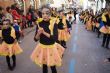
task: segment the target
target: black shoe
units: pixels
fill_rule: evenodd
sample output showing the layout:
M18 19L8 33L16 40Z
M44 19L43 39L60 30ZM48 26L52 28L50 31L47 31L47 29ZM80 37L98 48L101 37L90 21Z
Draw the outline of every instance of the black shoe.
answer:
M11 71L13 71L13 67L9 66L8 65L8 69Z
M110 58L108 58L107 59L110 63Z
M16 65L16 56L14 54L12 57L13 63L12 68L15 69Z
M15 68L15 66L13 66L12 69L13 71Z
M107 45L106 48L106 49L110 49Z
M102 47L104 47L104 44L102 44Z
M16 67L16 63L14 63L13 65L14 69Z
M15 69L16 65L17 64L13 64L12 69L13 67L13 71Z

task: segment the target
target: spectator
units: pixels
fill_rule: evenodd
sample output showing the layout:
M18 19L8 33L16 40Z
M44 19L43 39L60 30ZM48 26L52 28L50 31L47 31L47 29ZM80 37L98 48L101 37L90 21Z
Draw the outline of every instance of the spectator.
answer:
M21 30L19 24L18 26L17 20L14 20L14 22L13 26L15 30L16 38L19 43L21 42L20 39L20 34Z
M7 7L6 9L7 13L5 15L6 18L4 19L9 19L12 25L13 21L13 18L11 12L11 7Z

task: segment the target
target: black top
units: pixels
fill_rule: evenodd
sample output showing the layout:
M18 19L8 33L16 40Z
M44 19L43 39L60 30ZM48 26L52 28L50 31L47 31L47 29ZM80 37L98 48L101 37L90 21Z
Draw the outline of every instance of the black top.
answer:
M58 24L58 29L63 30L64 29L64 25L62 21L62 19L60 19L60 22ZM66 19L67 28L71 28L71 24L69 24L69 23Z
M107 21L102 23L104 23L104 25L110 26L110 18L108 14L105 15Z
M106 16L107 21L106 25L107 23L107 26L110 26L110 18L108 14Z
M57 24L54 24L53 33L54 34L49 37L51 38L49 38L43 34L40 35L40 43L46 45L51 45L55 43L57 41L58 37L58 31ZM49 22L43 21L39 23L39 26L44 29L44 31L50 34L51 34L49 27L50 23L51 22L47 21ZM37 34L38 30L38 26L36 27L36 31L35 36ZM35 38L33 39L36 41L37 41Z
M10 27L6 29L2 29L2 33L3 41L4 41L8 44L10 44L14 43L15 39L11 36L11 32L12 28Z

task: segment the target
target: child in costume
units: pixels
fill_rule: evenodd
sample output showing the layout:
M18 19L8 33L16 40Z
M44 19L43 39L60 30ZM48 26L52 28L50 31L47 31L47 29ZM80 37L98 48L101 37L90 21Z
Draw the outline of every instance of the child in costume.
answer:
M6 61L8 65L8 67L10 70L14 70L14 69L16 66L16 55L21 53L22 51L22 50L18 44L16 40L16 37L14 28L11 26L10 25L9 21L8 20L4 20L3 23L3 25L1 33L1 37L3 41L0 48L0 55L6 56ZM12 58L13 62L13 64L12 66L10 62L11 60L10 59Z
M51 12L49 7L47 6L43 6L42 9L42 21L40 18L40 22L37 24L35 38L34 38L36 41L39 40L39 43L38 43L36 48L35 49L32 53L31 57L32 61L33 61L38 65L43 68L43 73L48 73L48 67L50 67L52 71L52 73L57 73L56 66L61 66L62 62L62 55L64 51L64 49L60 44L56 43L56 41L58 37L58 33L57 24L55 23L56 21L49 16L51 16Z
M65 48L68 48L66 46L66 42L69 40L70 36L69 28L71 28L71 27L68 21L67 21L65 16L64 15L63 10L61 10L60 12L59 10L60 16L58 26L58 40L61 45Z

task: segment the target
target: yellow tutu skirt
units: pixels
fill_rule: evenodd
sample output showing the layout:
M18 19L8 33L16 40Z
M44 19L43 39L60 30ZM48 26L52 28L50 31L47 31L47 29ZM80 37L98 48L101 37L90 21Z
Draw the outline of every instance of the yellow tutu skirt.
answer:
M10 44L8 44L4 42L0 45L0 55L6 56L10 56L10 57L14 54L15 55L19 54L24 51L20 48L20 47L18 43Z
M48 45L43 45L39 43L33 52L32 51L31 60L33 61L38 65L39 65L41 68L43 64L46 64L48 66L61 66L62 62L62 56L64 52L64 48L60 45L57 43L53 44L55 45L50 45L46 46Z
M89 20L86 24L87 31L88 30L92 30L92 24Z
M110 34L110 27L108 27L108 34Z
M67 29L63 30L58 30L58 40L61 41L68 41L70 38L70 34L67 30Z

